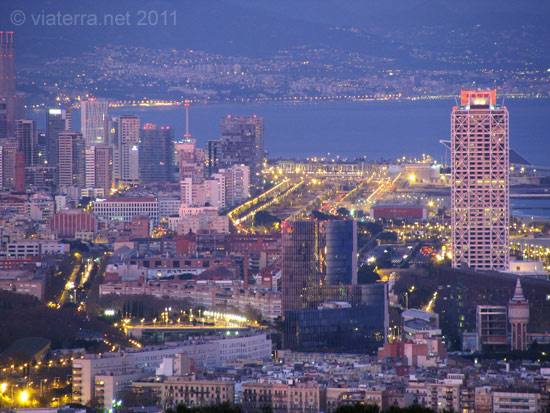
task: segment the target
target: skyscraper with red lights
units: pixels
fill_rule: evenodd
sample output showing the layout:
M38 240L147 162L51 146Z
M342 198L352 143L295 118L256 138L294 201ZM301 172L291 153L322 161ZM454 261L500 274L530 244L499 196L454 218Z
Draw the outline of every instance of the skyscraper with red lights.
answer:
M22 100L16 94L15 56L14 32L9 31L0 31L0 139L9 138L14 138L15 119L22 118L24 109L22 104Z
M462 91L460 105L453 108L451 119L451 151L452 187L451 204L453 268L467 267L477 270L507 270L509 265L509 120L509 116L507 108L496 103L496 90L488 91Z

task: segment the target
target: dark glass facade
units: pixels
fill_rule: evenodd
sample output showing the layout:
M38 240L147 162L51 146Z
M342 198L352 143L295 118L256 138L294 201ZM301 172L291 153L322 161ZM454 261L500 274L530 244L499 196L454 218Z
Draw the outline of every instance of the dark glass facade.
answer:
M143 184L165 183L174 181L174 132L171 128L165 127L158 128L140 129L139 157L140 179Z
M234 165L244 164L250 168L250 184L253 189L259 189L262 183L261 169L264 155L263 128L263 118L257 117L228 117L221 120L220 157L220 168L228 168Z
M321 287L325 282L325 272L323 255L324 249L324 237L320 230L320 222L312 220L307 221L288 221L283 224L282 235L282 306L284 310L292 310L310 308L316 308L321 301Z
M206 160L207 168L206 172L208 177L217 172L218 172L220 160L221 149L219 140L208 140L207 143L207 149Z
M326 240L326 266L327 280L328 284L357 284L357 222L354 220L332 220L324 223Z
M387 326L387 286L382 283L363 285L357 285L357 262L356 222L352 220L330 221L305 220L284 222L282 230L282 302L284 321L283 344L284 348L300 351L354 351L367 352L377 347L384 338L384 333Z
M347 351L367 353L375 350L384 342L385 320L385 305L366 305L346 308L341 308L298 310L285 311L285 321L283 339L283 348L299 351L339 352Z
M59 160L58 155L58 143L59 133L66 130L66 116L64 110L56 109L47 111L46 128L46 155L49 165L54 167L57 166Z

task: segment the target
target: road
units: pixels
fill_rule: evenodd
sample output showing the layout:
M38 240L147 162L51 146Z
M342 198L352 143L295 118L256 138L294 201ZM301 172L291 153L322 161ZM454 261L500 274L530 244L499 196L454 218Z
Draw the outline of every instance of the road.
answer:
M82 265L82 255L78 252L74 254L76 259L73 269L66 283L65 288L61 294L56 307L61 308L65 304L70 293L74 289L76 285L76 281Z

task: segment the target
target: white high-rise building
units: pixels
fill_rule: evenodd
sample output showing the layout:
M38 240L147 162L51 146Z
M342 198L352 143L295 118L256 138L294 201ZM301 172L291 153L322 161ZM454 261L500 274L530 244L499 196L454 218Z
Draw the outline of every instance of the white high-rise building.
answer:
M453 268L467 267L477 270L507 270L509 266L509 222L510 218L509 199L509 116L507 108L496 103L496 90L489 91L461 91L461 106L454 107L451 116L451 153L452 185L451 204Z
M183 204L189 206L193 205L192 190L193 185L192 182L192 178L185 178L181 180L180 181L180 192L181 204Z
M206 200L211 206L215 206L223 210L226 206L226 198L225 200L226 192L226 178L225 174L221 173L216 173L211 175L210 179L204 181L205 184Z
M87 146L107 144L108 128L108 103L106 100L90 98L89 100L81 102L81 131Z
M250 168L245 165L234 165L229 168L219 170L219 174L223 174L225 177L225 202L227 206L232 206L237 205L245 201L249 197L250 181Z
M123 115L118 118L118 135L117 144L114 153L113 159L115 163L114 171L115 181L118 186L122 186L135 185L139 183L139 152L140 120L138 116L132 115Z

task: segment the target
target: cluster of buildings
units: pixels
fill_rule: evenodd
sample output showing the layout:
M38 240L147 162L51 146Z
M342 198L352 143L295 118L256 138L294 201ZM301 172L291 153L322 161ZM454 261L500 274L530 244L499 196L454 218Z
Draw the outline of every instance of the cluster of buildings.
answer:
M247 199L250 192L260 189L263 184L260 174L264 156L263 131L263 118L256 117L244 118L229 117L222 119L220 140L208 142L208 149L197 148L188 131L182 143L176 145L174 130L167 126L159 126L149 123L143 124L137 115L108 116L108 100L91 98L80 101L81 116L80 131L73 126L72 107L47 109L44 130L38 128L35 120L25 118L21 96L17 94L15 83L15 53L13 32L2 32L0 42L2 65L0 92L0 189L21 193L28 191L66 196L76 206L82 198L105 199L117 191L141 185L178 183L180 187L177 197L180 205L191 207L213 206L222 211ZM122 211L126 207L114 206L108 210L97 212L102 218L119 219L119 213L125 220L136 214L148 215L155 224L157 219L151 207Z
M198 234L190 234L167 237L152 243L147 239L135 239L114 252L106 268L104 281L99 290L100 296L114 295L133 296L148 295L163 299L178 300L191 306L202 306L212 309L224 309L231 308L237 311L246 312L251 309L257 312L263 320L273 322L281 316L280 269L278 265L278 248L280 241L279 237L248 235L225 235L217 240L218 244L211 242L210 234L204 234L206 238Z
M320 221L312 219L301 221L286 221L282 228L282 294L284 329L283 339L285 348L306 351L355 350L373 348L383 341L389 324L387 283L357 284L357 222L353 220L338 220Z
M132 238L149 238L156 230L182 235L203 233L223 236L229 233L229 219L219 213L239 204L262 187L261 168L265 154L263 140L263 119L255 116L247 118L232 117L222 118L220 139L209 141L206 149L198 148L188 132L182 142L176 144L174 129L142 122L137 115L109 116L107 100L90 98L80 102L81 116L80 129L74 128L72 107L47 109L44 130L38 128L35 120L25 118L21 96L17 94L15 84L15 53L13 32L2 32L0 38L1 77L0 92L0 206L3 212L2 244L7 256L24 256L28 247L6 248L7 244L37 236L54 240L76 240L106 244L127 241Z
M342 404L372 403L384 408L417 404L435 409L473 412L546 411L550 406L550 373L536 365L476 363L449 355L437 313L407 309L401 313L401 334L390 331L389 282L359 283L356 219L311 219L283 221L280 235L231 235L229 218L222 213L242 203L263 187L262 167L264 159L263 117L226 117L221 120L221 136L199 149L187 130L184 141L176 143L172 128L144 123L135 115L108 116L108 101L92 98L81 101L81 129L74 131L71 107L47 110L45 131L39 130L33 120L25 119L15 87L13 32L0 33L0 289L44 297L45 279L56 266L56 259L70 251L69 240L103 245L111 254L99 290L99 296L150 296L165 300L177 300L191 307L257 312L260 319L281 326L283 350L274 355L270 332L251 330L227 331L224 335L194 336L160 347L100 355L88 354L73 361L73 401L84 404L95 400L108 410L125 391L154 395L161 406L241 403L244 411L257 411L269 404L275 412L333 411ZM462 91L461 101L451 114L451 191L452 265L454 269L509 272L509 148L507 108L497 104L494 91ZM527 350L530 308L519 280L507 306L478 305L476 331L463 334L464 350L505 347L520 351ZM371 209L371 218L427 220L426 207L379 205ZM338 164L330 166L314 165L328 175L356 176L363 173L362 166ZM415 172L429 182L437 173L425 164ZM378 357L335 355L327 352L376 352ZM280 164L285 171L300 169L294 162ZM404 259L410 248L404 246L396 251Z
M192 339L170 347L145 348L141 351L100 355L86 355L73 361L73 399L85 404L92 399L108 410L124 394L131 391L138 401L146 400L164 409L182 403L189 407L204 406L223 403L240 404L244 412L257 412L268 406L279 413L324 411L333 412L341 405L374 404L385 410L393 406L405 407L416 404L440 412L452 410L467 412L545 412L550 406L548 391L550 374L547 368L524 362L478 362L452 357L437 369L417 366L404 370L394 363L364 355L325 353L304 353L280 350L270 354L271 341L263 334L252 333L238 337Z
M239 359L266 360L271 359L272 344L271 340L266 334L261 332L250 331L246 333L241 332L238 336L217 335L197 337L190 337L184 342L179 342L172 346L152 347L134 351L128 351L120 353L110 353L101 355L87 354L81 358L75 358L72 364L73 372L73 402L85 404L94 399L107 409L112 408L112 401L120 397L129 387L131 383L144 378L153 377L157 374L170 377L175 374L186 375L192 373L195 365L210 367L222 365Z

